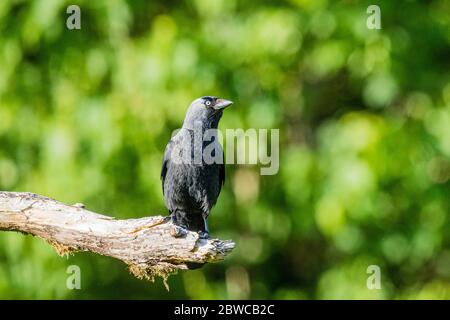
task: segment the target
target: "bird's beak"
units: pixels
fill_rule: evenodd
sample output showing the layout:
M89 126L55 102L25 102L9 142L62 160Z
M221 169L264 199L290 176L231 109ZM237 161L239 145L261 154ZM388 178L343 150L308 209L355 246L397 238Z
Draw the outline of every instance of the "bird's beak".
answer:
M229 100L223 99L218 99L213 107L213 108L217 110L223 109L233 104L233 102Z

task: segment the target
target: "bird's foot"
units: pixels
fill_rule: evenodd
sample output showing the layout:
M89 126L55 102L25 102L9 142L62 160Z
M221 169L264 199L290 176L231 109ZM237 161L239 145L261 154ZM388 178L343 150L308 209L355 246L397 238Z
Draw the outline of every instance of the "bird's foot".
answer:
M197 232L200 239L209 239L211 238L209 234L209 232L203 231L199 231Z
M173 237L178 238L182 237L188 234L188 230L180 226L175 225L174 224L170 230L170 233Z

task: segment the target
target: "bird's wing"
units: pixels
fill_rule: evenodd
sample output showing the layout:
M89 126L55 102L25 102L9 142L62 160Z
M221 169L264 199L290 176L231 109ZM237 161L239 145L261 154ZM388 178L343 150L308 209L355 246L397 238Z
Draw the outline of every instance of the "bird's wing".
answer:
M225 156L223 153L223 160L221 164L219 164L220 168L219 175L219 195L222 187L225 183Z
M171 154L172 150L172 146L173 140L170 140L166 147L164 154L161 171L162 190L164 196L164 185L167 172Z

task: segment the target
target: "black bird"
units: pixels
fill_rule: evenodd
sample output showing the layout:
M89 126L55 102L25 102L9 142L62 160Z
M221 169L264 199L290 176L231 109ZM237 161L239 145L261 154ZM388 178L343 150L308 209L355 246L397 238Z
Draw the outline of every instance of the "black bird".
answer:
M174 224L192 231L197 231L203 239L209 237L207 219L211 209L215 204L225 180L225 169L223 155L223 150L216 136L209 139L203 139L203 135L211 129L217 129L220 120L224 109L232 104L232 101L222 99L212 96L205 96L192 102L186 114L182 128L168 143L165 150L161 173L162 187L166 205L170 213L171 219ZM202 155L207 155L205 148L212 150L211 154L217 161L213 162Z

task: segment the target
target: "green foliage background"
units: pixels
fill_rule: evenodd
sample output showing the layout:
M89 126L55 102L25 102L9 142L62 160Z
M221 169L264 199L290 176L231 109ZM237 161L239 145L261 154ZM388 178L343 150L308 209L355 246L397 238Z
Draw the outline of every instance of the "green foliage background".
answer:
M181 1L101 0L95 1L27 0L1 0L0 5L0 190L30 191L70 203L83 202L89 209L124 219L165 213L159 177L162 154L172 131L181 125L188 104L197 97L212 94L236 101L224 115L220 128L280 128L280 170L276 176L260 176L258 166L227 165L227 182L209 221L213 236L234 239L238 247L225 262L170 277L168 293L159 279L155 284L133 278L121 262L85 252L62 259L42 240L13 233L0 232L0 298L193 298L275 298L279 299L390 298L450 298L450 248L449 219L450 201L450 2L444 0L424 1L375 1L381 8L382 30L369 30L366 25L368 2L312 0L268 1L208 0ZM82 29L71 31L65 27L68 4L79 4L82 12ZM79 265L82 273L82 290L67 290L66 285L68 265ZM367 290L367 266L376 265L381 267L382 290Z

